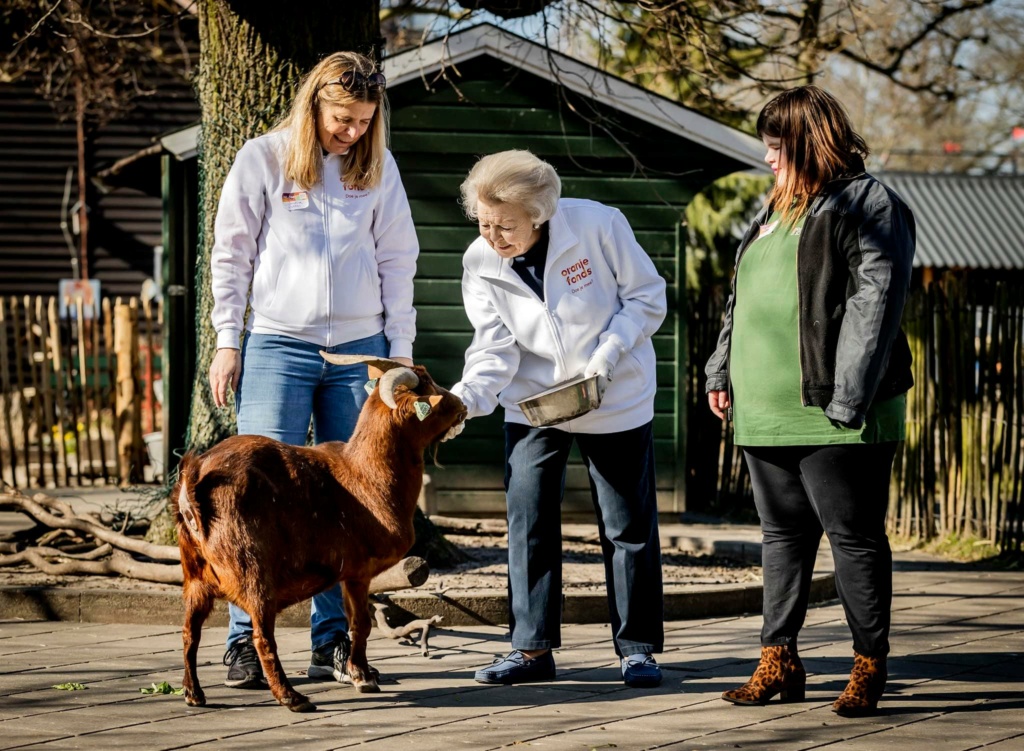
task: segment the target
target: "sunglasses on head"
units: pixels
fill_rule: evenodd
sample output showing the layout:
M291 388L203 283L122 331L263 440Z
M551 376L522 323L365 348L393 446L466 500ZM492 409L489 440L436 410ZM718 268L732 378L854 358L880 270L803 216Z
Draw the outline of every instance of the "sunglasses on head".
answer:
M341 74L339 78L320 85L319 90L330 85L341 85L348 93L357 93L366 92L371 90L380 91L386 87L386 78L382 73L376 72L367 76L356 70L347 70Z

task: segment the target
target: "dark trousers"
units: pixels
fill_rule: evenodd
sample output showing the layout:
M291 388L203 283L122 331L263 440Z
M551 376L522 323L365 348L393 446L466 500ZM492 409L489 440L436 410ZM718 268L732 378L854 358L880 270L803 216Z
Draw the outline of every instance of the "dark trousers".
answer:
M604 560L611 626L616 652L620 655L661 652L663 645L663 599L651 422L633 430L607 434L572 434L560 430L505 423L506 463L505 480L508 522L510 630L514 649L535 650L559 647L562 592L561 505L570 450L575 438L588 471Z
M854 649L863 656L878 657L888 654L892 592L892 556L885 528L890 475L897 444L891 443L821 446L744 447L763 535L764 623L761 638L762 646L795 645L805 618L814 563L823 530L827 534L834 558L837 591L853 636Z

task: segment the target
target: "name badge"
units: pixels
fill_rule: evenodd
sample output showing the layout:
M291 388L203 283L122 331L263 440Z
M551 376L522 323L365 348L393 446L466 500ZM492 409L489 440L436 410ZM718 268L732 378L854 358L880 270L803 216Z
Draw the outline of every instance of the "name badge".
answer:
M771 234L776 228L779 223L777 219L777 221L766 225L762 225L759 230L758 239L760 239L766 236Z
M305 190L300 192L282 193L282 203L289 211L300 210L308 207L309 203L308 193Z

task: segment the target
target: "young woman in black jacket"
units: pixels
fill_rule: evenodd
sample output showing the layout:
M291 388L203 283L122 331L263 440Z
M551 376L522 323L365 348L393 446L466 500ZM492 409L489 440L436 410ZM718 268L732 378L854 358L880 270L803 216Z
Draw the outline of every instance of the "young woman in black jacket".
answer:
M909 287L915 243L913 214L896 194L863 170L868 147L853 129L845 109L832 95L813 85L785 91L764 106L756 124L777 180L762 210L739 245L733 288L718 345L706 368L708 400L712 411L722 419L733 416L736 445L743 446L763 534L764 619L761 660L751 680L721 697L736 704L763 704L778 693L783 701L803 699L806 677L797 652L797 636L805 620L812 570L823 531L828 537L835 561L837 590L853 635L854 665L849 683L832 708L842 716L872 713L885 687L892 590L891 553L885 529L890 474L897 446L905 433L906 392L911 386L910 351L899 325Z

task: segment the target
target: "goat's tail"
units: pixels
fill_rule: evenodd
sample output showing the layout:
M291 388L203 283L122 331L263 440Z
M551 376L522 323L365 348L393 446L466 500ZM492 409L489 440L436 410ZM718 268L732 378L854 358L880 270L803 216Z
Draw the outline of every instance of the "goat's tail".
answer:
M197 541L201 541L205 535L201 512L196 496L196 491L199 479L200 468L198 455L189 451L183 458L179 466L178 475L178 483L173 493L177 504L176 519L178 523L179 534L188 533Z

